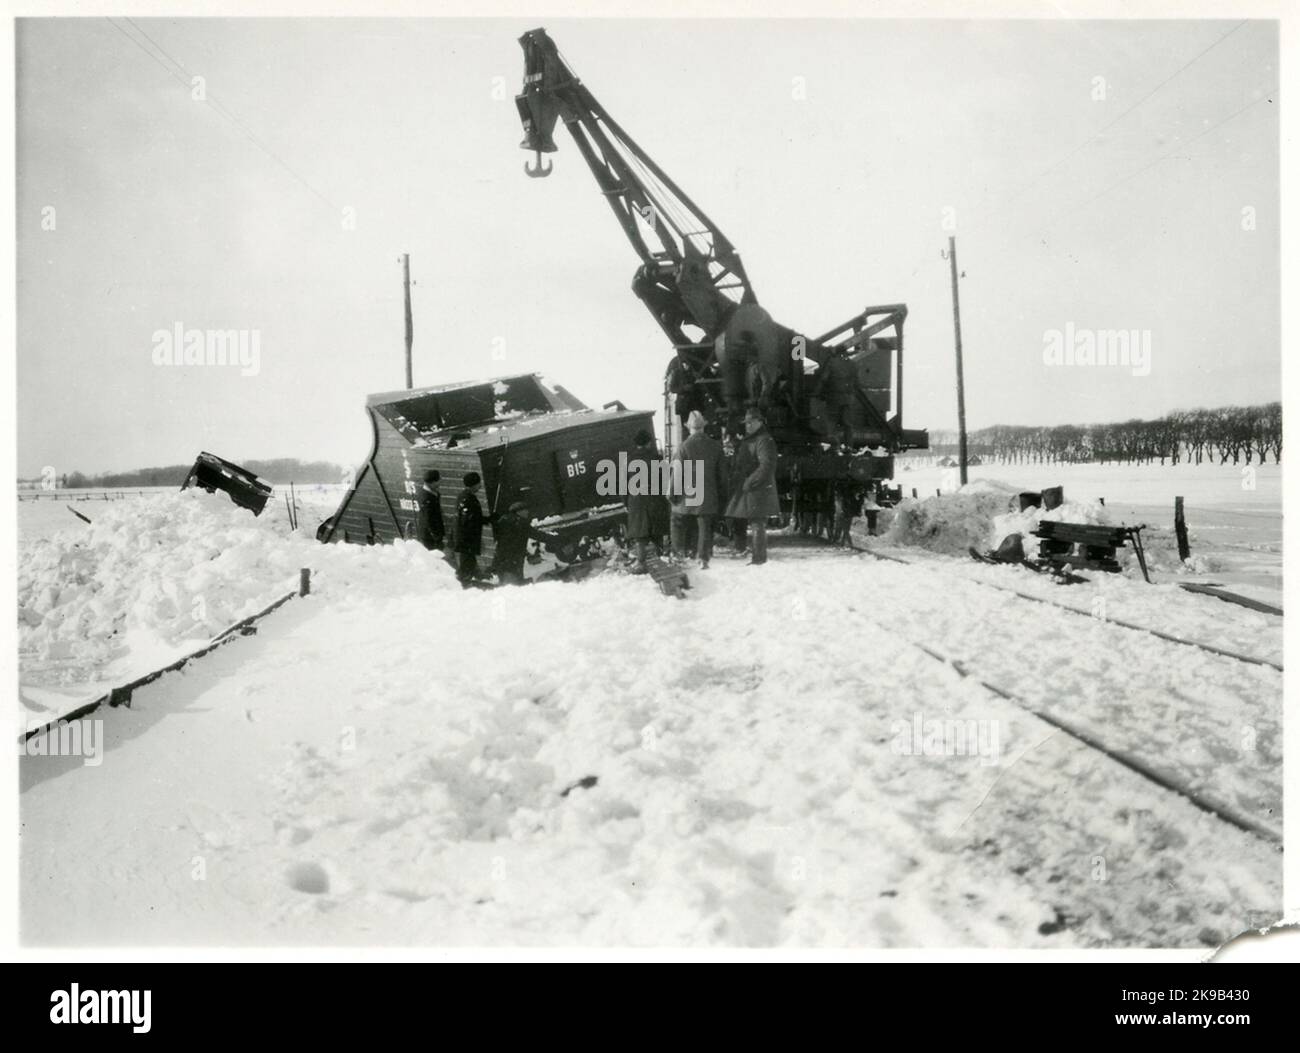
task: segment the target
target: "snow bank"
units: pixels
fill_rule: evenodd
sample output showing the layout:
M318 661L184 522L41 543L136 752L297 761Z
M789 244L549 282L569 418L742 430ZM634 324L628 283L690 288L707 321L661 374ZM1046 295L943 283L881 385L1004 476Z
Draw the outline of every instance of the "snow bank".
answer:
M1201 465L989 464L970 467L971 478L994 477L1021 490L1037 489L1047 479L1064 486L1066 496L1078 499L1105 498L1105 507L1115 518L1115 524L1148 524L1143 534L1149 566L1158 577L1203 578L1207 576L1275 604L1282 603L1282 476L1278 464L1251 465L1249 489L1245 488L1244 466L1207 462ZM898 484L932 494L952 470L912 463L911 456L897 458ZM1174 496L1184 496L1193 557L1186 563L1179 561L1172 529ZM1129 549L1119 552L1126 576L1141 576Z
M996 480L976 480L955 491L922 499L906 499L896 509L883 537L884 543L922 548L947 554L964 555L972 547L982 551L995 548L1011 532L1029 536L1043 520L1110 525L1112 520L1105 506L1096 501L1067 501L1050 511L1039 508L1016 511L1018 488Z
M953 492L921 499L906 499L896 507L884 536L885 543L924 548L933 551L953 554L965 554L970 547L986 548L993 519L1008 510L1017 491L1001 482L981 480L968 484Z
M1054 509L1030 508L1023 511L1011 511L995 517L991 526L990 547L995 548L1002 539L1012 533L1019 533L1027 537L1032 534L1040 522L1051 521L1095 525L1113 525L1114 521L1107 507L1096 501L1067 501Z
M20 650L27 666L37 665L45 682L66 683L84 680L134 653L173 651L185 643L206 639L284 591L292 569L280 531L288 532L286 523L262 522L224 496L191 490L131 501L112 502L97 510L92 522L25 545L19 554L18 591Z
M372 548L342 545L320 546L310 535L291 533L284 517L258 516L233 504L226 495L190 490L104 504L97 509L92 521L21 546L18 571L18 614L23 681L52 687L129 678L193 650L233 623L258 611L295 586L300 566L318 569L317 587L391 589L414 571L445 587L454 587L454 575L438 556L413 543Z

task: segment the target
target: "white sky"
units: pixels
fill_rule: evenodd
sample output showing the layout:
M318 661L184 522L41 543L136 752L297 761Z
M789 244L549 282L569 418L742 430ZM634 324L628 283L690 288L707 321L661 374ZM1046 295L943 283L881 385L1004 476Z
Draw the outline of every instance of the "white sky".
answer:
M628 287L637 261L564 131L549 180L527 180L514 99L522 72L521 21L136 20L188 72L206 78L206 104L105 19L19 22L18 33L18 473L117 470L190 460L201 447L234 459L287 456L355 463L368 451L363 396L403 384L400 252L413 254L416 384L538 370L594 405L613 399L658 410L668 343ZM546 25L584 83L738 246L760 301L780 321L814 336L871 303L908 302L904 423L911 427L952 428L955 408L944 208L957 210L969 425L1113 420L1193 406L1280 398L1277 37L1273 23L1248 22L1177 74L1236 22L655 22L550 20ZM184 326L261 330L262 372L154 366L152 332ZM1044 366L1043 331L1076 328L1151 330L1152 372ZM295 174L260 149L215 106L223 106ZM57 229L41 230L44 207L56 208ZM356 230L343 230L341 208L356 209ZM1242 230L1242 208L1255 208L1256 229ZM1106 99L1094 100L1095 77L1106 78Z

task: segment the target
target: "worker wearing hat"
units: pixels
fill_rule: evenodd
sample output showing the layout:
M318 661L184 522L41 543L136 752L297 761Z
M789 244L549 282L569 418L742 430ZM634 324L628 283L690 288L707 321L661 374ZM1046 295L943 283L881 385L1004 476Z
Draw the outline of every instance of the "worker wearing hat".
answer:
M752 537L752 556L749 565L757 566L766 562L766 519L781 513L776 487L776 472L778 453L775 441L768 431L762 413L751 407L744 415L745 437L736 454L736 476L740 487L732 495L725 512L728 517L747 521Z
M682 491L675 505L673 547L675 552L684 552L687 533L686 524L693 521L696 527L696 555L701 569L707 569L712 555L714 521L722 511L727 485L727 457L720 443L705 432L706 422L699 410L690 412L687 422L689 436L674 453L674 460L679 462L675 475Z
M427 470L418 497L418 514L416 528L416 538L428 549L442 549L445 543L443 519L439 486L441 474L436 470Z
M502 584L524 584L524 565L530 533L531 516L523 501L514 501L505 512L492 516L493 534L495 546L492 569Z
M664 552L663 537L670 529L668 500L657 491L653 493L629 492L626 497L627 516L625 526L625 538L631 545L634 557L631 574L648 574L647 553L651 541L660 553ZM650 479L658 467L659 461L652 434L643 428L635 435L635 449L627 456L628 476Z
M478 572L477 558L480 553L484 514L476 493L482 481L478 472L470 471L462 479L463 489L456 506L456 533L454 549L456 554L457 576L464 588L470 588Z

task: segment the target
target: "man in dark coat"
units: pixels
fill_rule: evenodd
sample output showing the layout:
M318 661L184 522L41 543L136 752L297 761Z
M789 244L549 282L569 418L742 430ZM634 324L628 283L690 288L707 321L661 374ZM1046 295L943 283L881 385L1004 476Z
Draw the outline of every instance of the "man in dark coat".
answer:
M503 584L524 584L524 565L530 533L531 516L523 502L514 501L506 512L492 518L495 547L492 568Z
M753 536L753 554L749 564L756 566L766 563L766 530L767 518L780 514L780 506L776 488L776 472L778 453L775 441L767 430L763 416L755 409L751 408L745 414L744 423L746 435L736 456L736 476L740 481L740 489L732 494L726 513L728 517L747 520Z
M635 436L636 448L627 458L627 479L629 492L626 496L627 517L626 538L633 546L635 558L631 572L635 574L647 573L646 557L647 543L653 539L657 547L662 548L663 536L668 527L668 502L662 494L651 493L651 483L657 479L659 464L651 434L643 429Z
M727 485L727 459L721 444L706 433L704 416L697 411L690 414L687 424L690 434L675 454L684 481L691 484L693 492L684 492L680 507L681 516L695 519L697 530L697 556L701 569L707 569L712 556L714 519L722 512Z
M437 470L429 470L425 474L423 483L418 496L418 512L416 538L428 549L442 549L445 542L445 535L439 488L440 474Z
M462 492L456 506L457 522L455 545L457 568L457 577L463 588L470 588L478 571L477 558L480 553L484 514L476 493L482 481L479 473L471 471L464 476Z

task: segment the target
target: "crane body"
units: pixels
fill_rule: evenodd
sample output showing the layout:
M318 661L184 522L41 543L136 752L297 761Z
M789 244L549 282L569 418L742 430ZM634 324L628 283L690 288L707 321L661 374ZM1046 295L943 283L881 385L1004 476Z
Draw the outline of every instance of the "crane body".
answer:
M605 110L567 64L544 28L520 37L525 59L524 84L516 102L525 134L520 147L535 152L536 162L524 168L533 177L549 176L553 166L542 155L556 152L555 127L562 121L639 260L631 285L673 347L665 374L665 448L670 451L687 415L699 409L713 433L736 432L747 408L762 411L780 451L778 482L784 507L798 509L802 492L843 484L863 494L893 476L893 453L928 446L927 432L902 427L902 354L906 305L895 303L869 307L814 339L779 323L760 305L739 253L729 239Z

